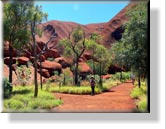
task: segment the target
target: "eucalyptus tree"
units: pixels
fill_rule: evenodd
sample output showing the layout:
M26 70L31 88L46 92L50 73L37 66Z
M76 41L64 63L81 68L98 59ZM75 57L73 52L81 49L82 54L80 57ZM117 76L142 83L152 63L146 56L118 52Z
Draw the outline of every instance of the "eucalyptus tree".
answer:
M84 53L86 49L86 44L85 33L79 25L78 27L72 30L67 39L64 39L60 41L59 45L64 48L64 56L68 57L73 58L74 74L74 83L75 85L79 85L78 77L79 77L78 71L79 61L79 60Z
M107 47L106 49L103 45L99 45L99 43L96 48L96 52L94 53L94 57L98 58L97 59L97 64L99 68L99 74L100 78L99 83L102 89L103 84L102 77L102 75L108 71L108 66L109 68L111 60L110 56L110 52L109 54Z
M42 12L42 7L40 6L36 6L32 5L29 11L29 20L31 35L33 45L32 49L33 47L34 62L33 60L34 68L34 80L35 88L34 97L37 97L38 93L38 89L37 74L37 63L38 59L37 52L37 48L36 37L37 35L41 36L42 31L39 29L37 25L41 23L45 20L47 20L47 14Z
M146 2L142 2L138 4L133 8L129 11L128 11L127 15L129 16L129 20L125 25L125 30L122 37L121 41L113 45L112 50L113 51L114 51L115 60L119 63L117 64L122 64L130 67L136 74L138 78L138 82L139 88L141 85L141 76L147 76L148 66L147 67L148 55L147 53L148 49L148 44L147 33L148 29L147 14L147 4Z
M28 28L29 19L28 14L29 8L30 8L32 3L30 2L24 2L16 1L17 0L10 2L10 1L4 3L3 12L3 26L4 38L4 42L9 42L9 61L10 59L9 68L9 82L12 83L12 72L13 54L13 49L15 48L20 50L21 49L30 41L30 32Z

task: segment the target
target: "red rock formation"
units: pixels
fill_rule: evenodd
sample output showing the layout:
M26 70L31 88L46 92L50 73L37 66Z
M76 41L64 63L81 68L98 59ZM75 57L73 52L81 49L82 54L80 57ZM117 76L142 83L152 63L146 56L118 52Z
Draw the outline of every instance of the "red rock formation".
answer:
M46 69L42 69L41 72L41 74L39 69L38 71L39 75L40 73L43 77L48 78L50 77L49 71Z
M109 74L105 75L102 76L103 79L107 79L111 78L111 75Z
M62 68L70 67L71 66L71 62L69 62L66 58L62 57L59 57L55 59L56 62L62 65Z
M29 60L29 58L25 57L19 57L17 60L19 65L27 65L27 64Z
M62 67L59 63L55 62L47 61L47 60L43 62L42 61L41 68L44 69L45 69L49 71L50 76L54 75L54 71L58 71L60 73L62 69Z
M55 49L53 49L46 51L44 54L44 55L46 59L49 58L55 58L60 57L60 56L59 52Z
M3 57L4 56L5 57L9 57L9 42L5 42L4 45L4 49L3 47L4 53ZM16 50L14 48L12 52L13 53L13 57L16 57L17 55Z
M92 71L90 67L89 67L87 63L83 62L80 62L79 65L79 70L80 74L88 74L92 73Z

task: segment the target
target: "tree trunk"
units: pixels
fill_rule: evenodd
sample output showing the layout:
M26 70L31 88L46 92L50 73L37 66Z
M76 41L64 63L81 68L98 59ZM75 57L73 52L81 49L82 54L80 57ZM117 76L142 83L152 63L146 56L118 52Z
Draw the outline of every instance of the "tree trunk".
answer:
M43 86L42 81L42 72L41 63L41 59L40 62L40 81L41 91Z
M102 77L101 76L102 76L101 69L101 64L100 62L100 79L99 83L101 88L103 87Z
M120 76L120 82L122 79L122 70Z
M94 48L93 50L93 60L92 58L93 64L93 74L95 80L95 72L94 59Z
M36 35L32 34L33 40L34 45L33 43L34 53L34 58L35 56L34 63L34 80L35 86L34 97L37 97L38 95L38 88L37 75L37 59L36 46L35 36ZM32 33L33 33L33 32L32 31Z
M75 74L74 81L75 85L79 86L78 85L78 62L76 62L75 67Z
M139 88L141 88L141 84L140 73L138 76L138 84Z
M66 75L64 73L63 85L66 85Z
M9 43L9 57L10 55L9 62L9 81L12 85L12 71L13 57L13 49Z

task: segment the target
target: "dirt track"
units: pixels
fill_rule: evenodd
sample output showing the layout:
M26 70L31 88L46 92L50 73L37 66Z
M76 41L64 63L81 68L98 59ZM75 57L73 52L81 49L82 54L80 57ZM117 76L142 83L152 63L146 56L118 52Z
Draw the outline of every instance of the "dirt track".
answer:
M56 108L52 109L53 112L133 112L136 108L136 106L133 99L130 96L130 91L131 91L133 87L132 83L123 83L118 86L113 88L108 92L103 93L98 95L93 96L89 95L75 95L67 94L55 93L56 98L61 98L64 102L64 104Z

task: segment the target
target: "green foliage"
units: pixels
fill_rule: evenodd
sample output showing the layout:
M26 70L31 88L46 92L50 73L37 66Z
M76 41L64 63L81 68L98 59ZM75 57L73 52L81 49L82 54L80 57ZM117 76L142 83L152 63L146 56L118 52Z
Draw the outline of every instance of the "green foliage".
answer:
M72 37L74 42L77 43L83 39L84 37L83 38L84 34L82 33L84 33L82 29L81 30L81 26L78 26L78 27L74 29L72 33Z
M141 86L139 89L138 84L139 83L135 83L135 87L133 89L131 93L131 97L137 99L138 99L142 96L147 94L147 87L145 82L141 82Z
M146 2L141 2L131 9L129 10L127 15L131 18L130 19L124 26L125 30L123 34L122 39L118 42L114 44L113 45L111 49L112 58L112 62L113 64L117 64L122 67L129 68L136 72L138 76L146 76L147 72L147 51L148 47L147 40L147 6Z
M139 89L138 84L139 83L135 83L134 86L135 86L131 92L130 96L135 99L137 99L136 104L138 108L138 111L142 112L146 112L147 110L147 87L145 81L143 81L141 82L141 86Z
M12 86L9 82L7 78L4 78L3 81L3 90L4 94L3 92L3 97L6 98L10 97L12 92Z
M147 112L147 96L143 96L139 99L141 100L137 103L138 106L138 110L141 112Z
M107 49L107 47L106 49L103 45L99 44L92 38L93 39L90 39L86 40L86 46L88 50L92 52L92 56L94 59L88 61L88 63L93 70L94 74L103 75L101 74L106 74L108 70L108 68L110 65L110 54Z
M82 86L82 84L80 87L70 86L62 86L60 87L54 84L50 84L50 86L49 91L52 92L64 93L69 94L81 94L79 95L87 94L91 94L91 91L90 82L87 82L86 80L87 85ZM105 92L109 90L113 87L120 83L120 81L116 80L110 80L112 79L108 80L103 83L103 87L101 88L97 83L95 87L95 93L97 94L101 94L99 93Z
M70 73L69 69L64 69L62 74L63 80L62 85L72 85L73 81L73 77L71 75L71 71Z
M139 88L137 87L133 89L131 93L131 97L137 99L141 96L144 95L144 92L142 88Z
M131 72L117 72L116 74L112 74L111 79L116 80L120 80L122 82L126 82L124 81L130 80L130 78Z
M54 61L56 59L54 58L47 58L48 61Z
M17 74L17 78L20 83L20 84L24 86L28 84L30 79L31 79L31 69L23 65L22 64L19 68L18 66L16 70Z
M60 87L54 86L56 87L52 87L51 86L50 91L55 92L61 93L74 94L81 94L79 95L87 94L91 94L91 87L89 86L82 86L78 87L72 86L63 86L59 88ZM103 92L98 88L95 88L95 93L98 94Z
M95 32L91 34L90 39L94 41L100 43L98 42L102 41L103 37L99 34Z
M73 29L73 30L70 34L68 39L64 39L60 40L59 44L58 44L59 46L64 48L66 50L63 53L64 56L67 57L71 57L71 56L75 58L76 61L76 57L80 56L84 53L82 53L83 49L85 49L86 43L84 40L85 40L84 33L84 32L80 26L76 27L78 28Z
M11 46L21 50L23 49L20 49L30 41L30 32L28 28L29 17L28 16L29 13L28 13L30 6L31 8L32 2L23 2L17 1L15 0L14 2L10 3L9 2L4 4L3 10L4 14L3 21L4 39L5 41L9 41L9 42Z
M36 111L45 110L45 111L53 108L63 103L62 102L62 101L58 99L57 99L50 93L46 91L39 91L40 93L38 97L39 98L34 98L33 95L33 88L32 86L20 87L22 86L17 86L13 88L13 96L10 97L12 98L6 99L4 101L4 112L8 111L15 112L31 112ZM25 90L26 91L28 90L30 92L24 93ZM21 93L22 91L23 93Z

